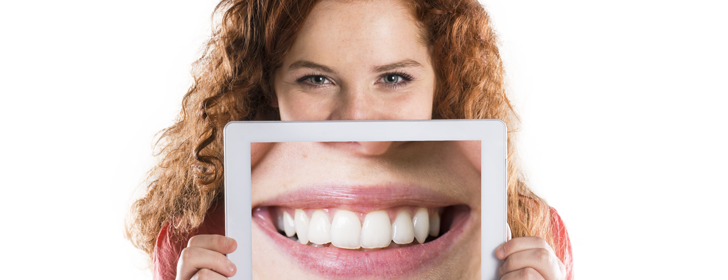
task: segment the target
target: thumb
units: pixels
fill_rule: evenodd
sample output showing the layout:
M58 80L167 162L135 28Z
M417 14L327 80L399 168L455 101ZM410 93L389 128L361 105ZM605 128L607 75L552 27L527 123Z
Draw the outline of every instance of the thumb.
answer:
M508 223L507 224L507 241L511 240L512 239L512 235L510 227Z

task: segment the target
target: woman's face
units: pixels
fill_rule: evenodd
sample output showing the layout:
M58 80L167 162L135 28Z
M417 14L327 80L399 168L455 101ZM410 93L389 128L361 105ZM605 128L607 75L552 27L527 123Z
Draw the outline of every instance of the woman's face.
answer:
M480 259L480 142L348 142L344 143L296 143L254 144L252 152L253 256L253 277L257 279L479 279ZM421 37L421 31L408 8L398 1L324 1L315 6L275 75L274 85L282 121L321 120L364 120L431 119L436 80L429 50Z
M411 12L396 1L323 1L314 8L284 60L283 65L276 73L274 84L282 120L343 120L430 119L432 115L432 107L435 83L435 76L428 49L420 36L420 30L411 16Z

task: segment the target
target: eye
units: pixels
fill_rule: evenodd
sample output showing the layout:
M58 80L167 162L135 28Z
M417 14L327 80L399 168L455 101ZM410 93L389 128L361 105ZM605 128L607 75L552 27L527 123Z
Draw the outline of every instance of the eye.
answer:
M330 82L326 77L322 76L310 76L308 77L307 77L306 81L312 84L318 85L322 85Z
M391 73L386 73L380 77L379 83L381 83L388 87L392 88L396 88L404 86L414 79L411 76L405 73L399 72L393 72Z
M395 74L386 74L383 78L383 82L389 84L395 84L401 82L403 79L403 77L399 75Z
M310 74L297 79L296 82L304 86L312 88L321 88L333 85L334 84L332 80L327 77L322 75Z

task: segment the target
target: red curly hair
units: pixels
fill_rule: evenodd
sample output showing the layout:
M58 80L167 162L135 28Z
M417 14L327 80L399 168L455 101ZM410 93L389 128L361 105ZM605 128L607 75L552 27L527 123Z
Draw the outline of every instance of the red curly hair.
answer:
M174 125L162 131L158 142L160 162L148 173L149 182L145 195L133 204L126 225L127 238L138 248L148 253L151 260L157 236L164 225L169 223L177 235L184 235L201 224L208 210L223 195L223 128L229 121L248 120L279 120L278 109L270 105L275 99L272 83L274 71L281 66L283 58L317 0L223 0L216 8L214 14L219 20L201 58L193 64L194 82L184 97L181 111ZM425 42L431 50L437 84L434 97L433 118L456 119L502 119L508 126L508 220L514 237L529 236L540 236L553 246L554 240L551 228L549 206L528 188L517 163L514 134L519 122L506 94L503 69L495 35L489 17L477 0L405 0L412 9L414 17L420 25Z

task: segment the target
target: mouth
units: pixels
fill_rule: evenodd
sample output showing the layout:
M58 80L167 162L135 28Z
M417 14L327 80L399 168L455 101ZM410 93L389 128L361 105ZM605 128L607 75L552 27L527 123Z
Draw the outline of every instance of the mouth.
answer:
M383 188L315 188L294 192L253 207L253 217L257 226L272 242L277 250L304 270L330 278L346 279L363 277L392 278L424 273L434 264L441 263L459 243L465 233L471 231L471 207L434 191L411 187Z

